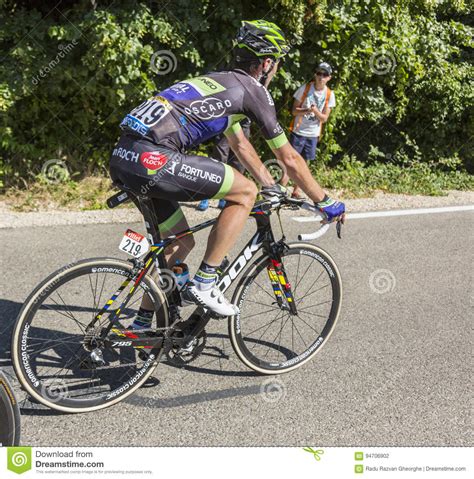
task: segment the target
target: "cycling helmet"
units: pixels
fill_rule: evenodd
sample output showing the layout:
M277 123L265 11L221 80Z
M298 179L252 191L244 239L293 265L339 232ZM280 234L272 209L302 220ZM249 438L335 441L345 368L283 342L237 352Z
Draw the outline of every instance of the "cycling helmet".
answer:
M235 40L235 47L248 50L258 57L272 57L277 60L287 54L290 48L281 29L274 23L263 20L255 20L253 21L243 21Z

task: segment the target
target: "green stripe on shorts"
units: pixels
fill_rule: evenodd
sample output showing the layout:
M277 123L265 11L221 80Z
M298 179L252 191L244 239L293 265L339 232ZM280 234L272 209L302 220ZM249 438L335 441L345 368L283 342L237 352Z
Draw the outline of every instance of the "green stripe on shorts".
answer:
M163 222L159 224L159 229L161 234L167 233L171 231L182 218L184 218L184 214L180 206L178 209L167 219Z
M224 174L224 179L217 194L212 197L212 199L219 199L223 198L227 195L231 188L233 184L234 178L234 171L232 167L224 163L223 165L225 169Z

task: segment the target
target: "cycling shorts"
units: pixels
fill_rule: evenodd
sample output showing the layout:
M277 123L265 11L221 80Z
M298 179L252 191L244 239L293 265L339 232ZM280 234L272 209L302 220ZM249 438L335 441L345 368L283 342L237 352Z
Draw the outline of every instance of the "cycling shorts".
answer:
M110 161L110 174L114 183L124 184L130 188L135 194L155 199L154 204L160 227L160 234L168 232L184 217L178 202L190 202L213 198L219 199L225 197L232 187L234 176L234 170L230 166L207 157L195 155L188 155L172 149L168 146L156 144L140 138L123 135L113 150Z

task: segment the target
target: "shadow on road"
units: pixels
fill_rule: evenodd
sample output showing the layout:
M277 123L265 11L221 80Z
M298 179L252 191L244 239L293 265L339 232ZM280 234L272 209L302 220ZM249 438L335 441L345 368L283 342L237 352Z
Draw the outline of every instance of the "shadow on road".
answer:
M210 333L208 337L208 343L201 355L195 363L186 365L184 369L190 372L208 375L246 377L258 377L259 375L253 371L239 370L240 362L233 359L225 352L226 346L231 347L228 334ZM162 408L170 408L217 400L259 394L261 385L250 385L244 387L210 391L172 398L154 399L143 397L138 393L126 399L127 403L143 407ZM18 315L23 304L3 298L0 302L0 331L2 339L0 343L0 367L6 367L12 378L13 374L10 347L12 331ZM66 366L60 362L63 355L61 350L66 347L71 338L55 331L53 350L57 353L53 356L42 352L39 366L56 366L60 368ZM47 408L28 397L20 400L21 414L31 416L53 416L65 414L60 412ZM50 332L42 328L32 328L31 333L33 338L46 340ZM146 383L143 387L155 387L161 382L157 380L152 383ZM164 360L163 365L177 367ZM61 311L61 305L51 307ZM46 364L40 364L45 360Z
M171 408L197 404L199 403L244 396L256 395L261 393L261 384L256 384L238 388L230 388L226 389L193 394L189 395L170 398L149 398L141 396L138 394L133 395L123 401L129 404L141 407L154 408Z
M14 324L21 308L23 304L6 299L0 299L0 335L1 339L0 344L0 367L4 367L11 366L11 355L10 348L11 336Z

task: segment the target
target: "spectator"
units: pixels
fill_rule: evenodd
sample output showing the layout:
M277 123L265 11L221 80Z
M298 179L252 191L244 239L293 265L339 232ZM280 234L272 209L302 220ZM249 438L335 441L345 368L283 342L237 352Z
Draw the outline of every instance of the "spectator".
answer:
M292 109L293 120L290 126L290 142L297 152L298 151L306 161L314 161L316 157L316 151L322 129L322 125L327 121L333 107L335 107L335 94L326 86L331 78L332 70L331 66L327 62L322 62L318 66L315 72L314 79L305 85L303 85L295 92L294 97L295 98ZM296 197L302 197L302 192L296 185L291 196ZM282 184L286 185L289 178L285 175L282 180Z

